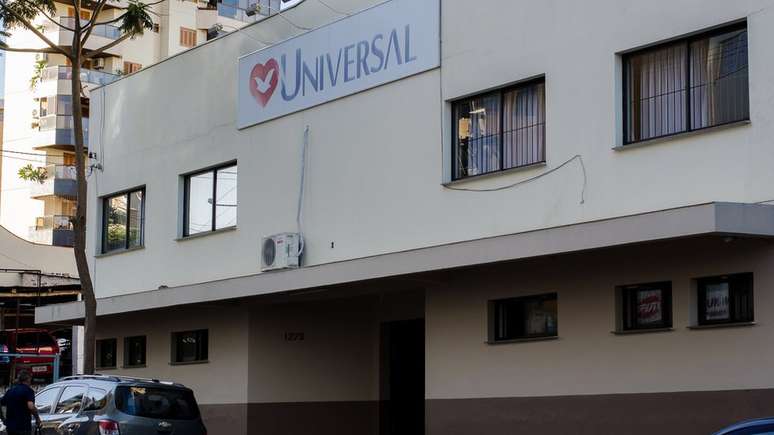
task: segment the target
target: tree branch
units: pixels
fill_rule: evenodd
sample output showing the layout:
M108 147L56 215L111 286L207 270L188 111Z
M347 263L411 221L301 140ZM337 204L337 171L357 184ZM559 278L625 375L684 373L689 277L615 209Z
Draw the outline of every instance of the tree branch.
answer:
M22 23L22 25L32 32L37 36L45 43L54 50L59 53L64 55L70 59L71 55L50 40L31 23L26 19L22 16L17 13L11 8L9 8L7 4L7 0L0 0L0 7L11 15L20 22Z
M86 25L86 31L83 36L81 40L82 47L86 42L90 36L95 26L95 23L99 14L100 14L105 5L108 0L99 0L96 7L93 12L91 17Z
M110 43L104 46L90 52L84 55L84 59L90 59L119 44L132 36L131 34L125 33L124 35Z
M75 30L71 28L62 24L57 20L50 16L41 8L37 5L33 3L33 7L34 7L47 19L61 28L68 31L73 31Z
M121 20L125 17L126 13L124 13L113 19L107 21L101 22L96 22L93 24L94 26L105 25L111 24L117 22Z
M59 54L59 51L56 51L50 48L13 48L1 45L0 46L0 51L13 52L36 53L40 53Z

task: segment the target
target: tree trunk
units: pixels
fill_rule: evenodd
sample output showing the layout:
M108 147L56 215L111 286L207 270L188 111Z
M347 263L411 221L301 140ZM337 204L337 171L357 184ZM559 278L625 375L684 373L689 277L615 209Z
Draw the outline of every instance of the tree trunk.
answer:
M87 189L85 170L85 157L80 74L83 61L80 42L81 32L80 22L76 14L72 48L72 74L71 85L75 157L77 188L77 194L76 213L73 224L74 228L74 253L82 291L82 296L85 307L85 330L83 346L84 356L84 374L93 374L95 370L96 330L96 312L97 304L86 255Z

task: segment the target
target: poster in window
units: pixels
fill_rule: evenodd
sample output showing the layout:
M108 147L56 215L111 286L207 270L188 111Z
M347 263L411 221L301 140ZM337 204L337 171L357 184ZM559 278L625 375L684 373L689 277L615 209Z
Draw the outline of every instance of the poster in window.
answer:
M637 322L641 325L647 325L661 322L663 318L662 307L662 290L643 290L637 292Z
M706 305L705 310L706 316L706 320L727 320L730 318L729 299L729 287L727 282L711 284L706 285Z

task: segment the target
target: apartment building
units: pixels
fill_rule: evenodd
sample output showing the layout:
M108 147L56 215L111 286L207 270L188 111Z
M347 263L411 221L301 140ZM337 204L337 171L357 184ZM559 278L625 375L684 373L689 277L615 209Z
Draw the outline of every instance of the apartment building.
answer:
M484 5L438 0L307 0L286 11L109 84L92 93L90 147L101 155L89 187L91 269L99 299L98 363L101 372L177 380L195 389L210 434L325 434L491 434L540 433L706 434L741 419L774 415L773 353L767 343L774 330L774 191L773 54L766 44L774 37L774 0L488 2ZM81 322L83 305L70 303L36 309L38 323Z
M72 99L70 86L71 70L68 59L61 55L8 52L6 61L5 96L8 108L6 127L3 137L5 151L1 154L4 166L0 187L5 193L0 201L0 223L19 236L34 242L59 246L73 246L71 218L74 214L76 189L73 146ZM199 1L167 0L153 6L154 28L140 37L128 40L105 51L103 55L86 62L80 78L86 89L80 97L84 104L84 129L88 133L90 112L88 103L91 90L211 39L269 15L277 7L269 0L262 0L260 10L248 16L245 11L246 5ZM85 49L96 49L120 37L119 23L97 25ZM53 42L67 46L72 37L70 32L41 16L36 23ZM37 47L43 44L32 32L15 30L7 42L12 47ZM45 168L46 178L42 183L20 180L17 170L28 165ZM72 27L75 11L70 2L56 2L57 15L53 18L66 27ZM99 21L108 23L122 13L121 2L109 2L100 14ZM79 12L82 20L91 19L92 11L84 9Z

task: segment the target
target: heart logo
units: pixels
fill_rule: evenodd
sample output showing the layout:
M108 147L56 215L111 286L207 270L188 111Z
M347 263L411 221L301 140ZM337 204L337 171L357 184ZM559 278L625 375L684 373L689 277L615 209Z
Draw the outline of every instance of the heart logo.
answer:
M273 57L264 64L257 63L253 68L250 75L250 93L263 108L267 105L275 90L279 81L279 65Z

